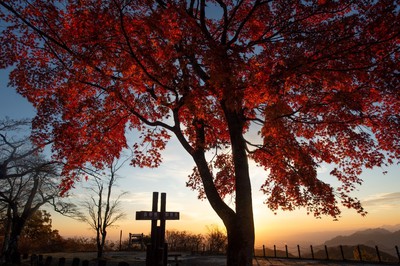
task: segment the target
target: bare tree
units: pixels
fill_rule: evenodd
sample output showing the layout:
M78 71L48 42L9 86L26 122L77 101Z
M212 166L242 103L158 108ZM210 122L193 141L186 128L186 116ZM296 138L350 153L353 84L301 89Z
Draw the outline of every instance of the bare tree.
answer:
M33 147L26 148L27 144L30 143L29 139L25 133L31 129L29 129L31 122L29 119L14 120L6 118L5 120L1 120L0 123L0 179L5 179L24 176L36 170L28 167L23 168L18 171L14 171L24 160L28 160L33 154L38 153L41 149L41 147Z
M222 252L226 252L228 238L227 240L227 233L222 230L216 225L207 226L207 228L206 241L211 253L212 252L218 253Z
M7 262L18 261L18 243L19 237L27 221L40 207L47 203L61 207L64 212L69 205L62 204L60 200L60 189L58 185L59 170L59 163L46 159L42 153L43 147L39 147L32 144L29 138L23 135L30 131L30 122L27 120L21 120L17 121L7 119L0 122L0 167L1 171L0 182L0 208L3 215L4 225L3 223L4 237L1 258Z
M171 230L167 230L166 233L166 241L168 244L170 250L177 251L198 251L200 247L203 243L204 241L204 237L200 234L195 234L185 231Z
M97 257L102 258L107 235L107 228L114 226L117 221L125 217L127 215L122 211L120 199L128 193L126 192L119 193L117 197L113 198L112 193L113 186L116 184L117 176L116 172L121 168L123 164L117 161L108 166L108 174L106 179L102 175L100 170L92 170L84 169L84 171L92 177L93 186L86 188L91 191L90 197L83 202L84 209L86 214L80 214L79 220L87 223L96 233Z

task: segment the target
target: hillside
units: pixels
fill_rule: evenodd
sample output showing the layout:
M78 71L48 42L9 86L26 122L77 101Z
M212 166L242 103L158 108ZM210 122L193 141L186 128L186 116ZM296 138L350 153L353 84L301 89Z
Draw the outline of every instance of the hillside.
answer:
M331 246L347 245L348 246L363 245L373 247L378 246L380 250L394 254L396 253L395 248L396 244L400 248L400 230L393 232L380 228L370 229L359 231L347 236L337 236L332 239L325 242L324 245Z
M352 246L342 245L342 249L340 249L340 246L329 247L328 249L329 259L338 260L353 260L357 261L360 260L358 248L356 246ZM363 245L359 245L361 253L361 258L363 261L378 262L379 260L377 253L375 248ZM398 262L398 258L394 254L390 254L381 250L379 252L380 260L383 262ZM321 246L316 246L314 253L314 258L319 259L326 259L327 257L325 249ZM304 257L310 258L312 254L305 254Z

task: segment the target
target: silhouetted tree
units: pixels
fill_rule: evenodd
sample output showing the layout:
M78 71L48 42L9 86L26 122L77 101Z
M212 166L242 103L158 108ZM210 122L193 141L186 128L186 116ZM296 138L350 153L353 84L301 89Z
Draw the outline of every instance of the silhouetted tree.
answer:
M207 226L206 242L210 250L210 252L218 253L222 252L224 253L226 252L228 237L227 239L227 234L216 225Z
M88 188L90 192L90 198L83 202L84 209L80 215L79 219L84 222L88 223L90 226L96 233L97 257L99 258L103 257L103 253L106 241L107 233L107 229L112 226L115 226L115 223L126 216L122 209L120 199L128 192L123 192L114 197L112 195L112 190L115 185L117 178L117 172L123 164L116 161L108 166L108 175L105 175L102 170L94 170L86 169L83 171L90 175L91 181L93 185Z
M71 207L60 200L59 171L57 162L46 159L42 153L43 147L36 146L30 142L29 137L22 135L30 132L30 121L26 120L22 121L5 120L0 122L0 163L2 171L2 175L0 181L0 208L2 211L4 223L3 227L4 237L1 256L5 261L10 262L13 258L18 259L18 247L19 239L28 220L45 204L51 204L55 207L62 207L64 212Z
M45 210L39 210L34 213L26 223L20 237L20 242L19 246L20 252L28 254L30 253L62 251L63 247L64 241L60 235L58 230L52 228L52 223L51 214Z
M190 251L195 251L199 248L200 248L204 241L204 237L200 234L193 234L189 232L185 231L172 230L168 230L167 229L165 238L168 245L171 250Z

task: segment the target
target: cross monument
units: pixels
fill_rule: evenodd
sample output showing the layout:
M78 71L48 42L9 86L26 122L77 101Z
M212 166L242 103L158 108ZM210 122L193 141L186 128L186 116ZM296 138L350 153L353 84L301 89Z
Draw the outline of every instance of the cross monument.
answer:
M151 244L147 246L146 253L146 266L167 266L167 256L168 254L167 245L165 242L165 228L166 220L179 220L179 212L166 212L166 193L161 193L161 203L160 210L158 213L158 192L153 192L152 211L136 211L136 220L151 220ZM158 221L160 221L160 225L158 225Z

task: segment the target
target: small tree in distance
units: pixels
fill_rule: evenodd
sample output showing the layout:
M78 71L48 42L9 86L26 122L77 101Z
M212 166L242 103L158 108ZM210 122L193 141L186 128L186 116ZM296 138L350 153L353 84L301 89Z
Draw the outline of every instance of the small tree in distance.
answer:
M54 141L53 151L66 163L63 173L67 174L87 163L101 167L111 163L127 145L127 128L137 134L133 139L134 158L131 164L142 167L157 167L161 162L161 153L170 137L174 135L196 164L187 185L199 191L201 199L205 196L226 227L228 236L227 265L251 266L254 246L254 224L249 166L250 159L269 172L262 187L269 209L293 210L302 207L316 216L327 215L339 218L341 205L365 214L359 200L350 196L356 185L362 182L359 176L364 168L378 167L398 161L400 157L400 103L398 71L399 67L399 2L391 0L340 0L336 1L244 0L235 1L219 0L76 1L72 0L47 1L1 0L0 19L7 21L1 35L0 68L15 66L10 75L12 85L38 109L35 121L36 142ZM317 177L317 168L324 163L335 165L331 175L343 184L335 188ZM68 190L77 178L72 173L62 184ZM233 207L227 204L223 198L229 194L234 196Z
M193 234L189 232L185 231L169 230L167 230L165 239L168 244L168 249L172 251L199 251L202 247L204 241L204 237L200 234Z
M91 179L92 186L87 188L91 193L90 197L82 203L84 209L82 213L80 213L78 219L90 225L90 226L96 233L97 258L102 258L106 241L107 234L107 230L109 227L116 226L116 222L124 218L126 215L121 208L121 198L128 193L126 192L120 193L117 197L113 197L112 190L116 183L117 177L116 171L117 172L123 164L119 164L118 161L110 165L108 171L109 171L108 175L99 170L92 171L87 169L84 171L88 173Z
M216 225L210 225L212 226L207 226L207 233L205 237L206 239L207 246L209 249L211 253L224 253L226 252L227 244L227 234Z

